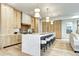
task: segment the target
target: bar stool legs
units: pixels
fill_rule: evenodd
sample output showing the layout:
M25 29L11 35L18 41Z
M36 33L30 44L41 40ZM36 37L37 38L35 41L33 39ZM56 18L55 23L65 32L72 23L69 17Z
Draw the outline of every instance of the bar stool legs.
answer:
M41 44L41 51L42 49L44 53L47 49L47 44Z

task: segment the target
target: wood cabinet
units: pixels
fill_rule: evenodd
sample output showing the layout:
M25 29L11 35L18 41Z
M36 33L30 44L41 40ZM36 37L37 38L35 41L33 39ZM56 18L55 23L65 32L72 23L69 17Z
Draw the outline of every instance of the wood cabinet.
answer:
M16 26L17 28L21 28L21 12L17 11L16 14Z
M3 39L2 44L4 46L8 46L9 45L16 44L21 41L21 40L22 39L18 40L20 36L19 37L16 33L15 35L14 32L15 28L16 28L20 29L21 27L21 12L15 9L8 5L4 4L0 4L0 13L1 11L0 16L1 16L0 19L0 31L1 35L5 35L3 36L2 37L2 41Z
M33 29L33 32L37 33L38 31L38 19L36 18L32 18L31 28Z
M49 22L43 21L42 24L42 32L53 32L53 24L52 24Z
M42 32L47 32L47 31L46 24L47 26L46 22L42 22Z
M31 25L25 24L21 24L21 29L22 33L24 30L25 32L28 31L29 28L31 28Z
M1 38L3 39L2 47L4 47L15 44L21 43L21 35L17 34L13 34L15 35L5 35Z
M53 30L56 34L56 38L59 39L61 38L61 32L62 34L61 29L61 20L56 20L55 22L54 20L53 29Z
M31 26L32 29L34 29L34 24L35 22L34 17L32 17Z
M53 22L55 23L51 24L50 22L43 21L42 24L42 32L55 32L56 34L56 38L59 39L61 38L61 20L57 20Z
M1 29L1 3L0 5L0 27ZM1 34L1 30L0 29L0 34Z
M21 12L16 10L13 8L5 4L1 4L1 27L2 31L1 32L5 34L13 34L14 32L14 28L18 28L19 30L21 27Z

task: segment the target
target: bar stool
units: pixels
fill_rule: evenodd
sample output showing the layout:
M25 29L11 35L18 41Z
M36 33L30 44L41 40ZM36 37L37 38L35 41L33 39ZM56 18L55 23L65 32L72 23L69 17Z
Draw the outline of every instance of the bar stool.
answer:
M52 41L52 45L55 40L55 35L53 35L52 38L51 43Z
M47 49L47 44L46 40L41 40L41 44L40 42L41 46L41 50L44 50L44 53Z
M49 39L50 39L49 43L50 41L50 45L52 45L53 37L51 35Z
M47 46L48 47L50 47L50 41L51 39L50 38L46 38Z

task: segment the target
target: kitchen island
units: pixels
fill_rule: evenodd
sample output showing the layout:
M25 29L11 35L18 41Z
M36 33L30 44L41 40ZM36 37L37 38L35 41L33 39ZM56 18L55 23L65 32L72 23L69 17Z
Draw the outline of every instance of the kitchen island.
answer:
M32 34L22 34L22 52L29 54L33 56L40 56L40 46L41 38L42 36L46 36L51 34L53 33L44 33L42 34L36 33Z

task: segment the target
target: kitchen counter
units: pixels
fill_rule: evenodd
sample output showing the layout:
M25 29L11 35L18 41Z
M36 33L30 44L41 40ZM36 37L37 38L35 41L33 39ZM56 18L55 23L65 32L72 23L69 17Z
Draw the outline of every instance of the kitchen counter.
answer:
M35 34L22 34L22 52L35 56L40 56L40 38L43 36L45 36L53 33L41 33L43 34L37 33L33 33Z
M26 53L31 55L40 56L40 38L39 34L22 34L22 52Z

